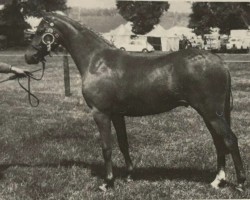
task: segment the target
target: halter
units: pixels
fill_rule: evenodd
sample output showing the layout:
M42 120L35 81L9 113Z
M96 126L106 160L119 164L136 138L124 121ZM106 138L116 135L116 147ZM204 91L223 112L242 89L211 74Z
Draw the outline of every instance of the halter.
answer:
M45 33L42 37L42 41L47 47L47 51L50 52L51 50L51 44L52 44L55 42L55 38L53 34L51 33ZM52 38L52 40L51 41L47 41L46 38Z
M45 30L41 38L42 43L37 46L34 46L32 45L33 48L38 51L38 53L43 49L43 45L47 46L46 47L46 53L51 56L50 54L52 49L52 45L55 44L57 44L56 39L60 38L59 37L59 35L53 27L54 27L54 23L52 22L50 22L46 21L43 17L43 21L44 21L50 26L46 28L45 29ZM44 61L44 56L43 54L41 60Z

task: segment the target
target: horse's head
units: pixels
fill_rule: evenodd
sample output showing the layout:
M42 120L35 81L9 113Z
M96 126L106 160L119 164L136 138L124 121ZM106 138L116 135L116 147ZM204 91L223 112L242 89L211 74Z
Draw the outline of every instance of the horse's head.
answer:
M27 51L25 55L25 59L28 64L37 64L41 61L44 61L45 56L49 55L51 51L55 50L58 46L60 42L60 33L56 27L55 26L54 17L47 14L42 19L42 20L39 25L38 24L37 30L31 44Z

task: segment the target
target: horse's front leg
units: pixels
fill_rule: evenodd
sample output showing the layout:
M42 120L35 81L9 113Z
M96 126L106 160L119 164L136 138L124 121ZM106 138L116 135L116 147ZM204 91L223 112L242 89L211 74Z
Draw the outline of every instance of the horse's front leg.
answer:
M118 142L120 149L125 159L127 170L127 178L126 176L127 181L131 181L131 177L133 169L133 166L132 161L129 154L129 148L127 136L125 121L124 116L119 115L116 115L112 116L112 121L116 131Z
M112 169L112 160L111 162L112 146L111 127L111 121L110 116L104 113L103 113L96 109L93 109L93 117L97 125L98 129L100 133L102 150L105 164L106 172L105 182L102 186L98 187L105 192L108 187L113 187L114 185L114 179Z

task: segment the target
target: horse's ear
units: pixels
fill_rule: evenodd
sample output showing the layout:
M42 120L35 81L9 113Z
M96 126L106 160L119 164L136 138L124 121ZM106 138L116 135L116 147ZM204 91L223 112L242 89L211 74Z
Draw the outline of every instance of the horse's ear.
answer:
M50 23L52 20L53 18L54 17L49 14L51 13L44 12L42 16L42 18L46 23Z
M39 14L45 21L49 22L50 21L49 14L48 12L41 10L40 12L39 10Z
M40 9L39 14L41 17L46 17L47 16L47 12L42 10L41 11Z

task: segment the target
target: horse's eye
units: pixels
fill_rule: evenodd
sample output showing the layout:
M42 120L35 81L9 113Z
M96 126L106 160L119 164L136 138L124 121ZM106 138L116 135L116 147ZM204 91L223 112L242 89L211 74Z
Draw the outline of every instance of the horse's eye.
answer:
M38 29L37 32L37 34L42 34L44 31L44 29Z

